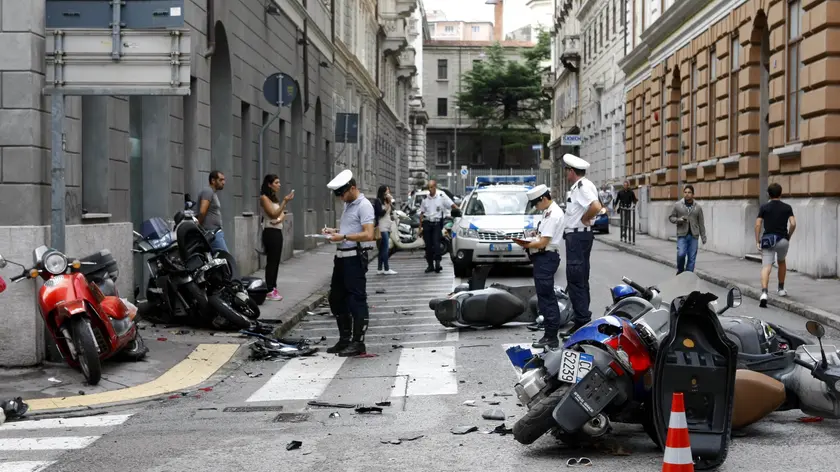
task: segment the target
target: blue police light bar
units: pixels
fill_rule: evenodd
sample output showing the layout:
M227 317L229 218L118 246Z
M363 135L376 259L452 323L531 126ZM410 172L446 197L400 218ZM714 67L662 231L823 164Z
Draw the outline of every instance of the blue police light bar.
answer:
M467 193L472 191L476 188L473 186L468 186L465 188L465 192L467 192Z
M494 184L523 185L530 185L532 186L536 184L536 175L528 175L524 176L480 176L475 178L475 186L485 186Z

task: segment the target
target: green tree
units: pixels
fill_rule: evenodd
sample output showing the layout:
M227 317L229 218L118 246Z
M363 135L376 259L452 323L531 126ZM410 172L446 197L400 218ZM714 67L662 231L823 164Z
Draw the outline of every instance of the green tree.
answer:
M474 121L474 128L484 135L497 137L502 141L496 167L502 167L505 153L510 150L527 148L536 143L547 144L548 136L540 131L540 127L550 118L552 95L543 85L543 79L548 71L542 63L550 59L550 35L544 31L539 34L538 43L524 52L520 61L505 59L504 49L498 42L487 48L485 61L479 62L462 77L463 90L455 95L461 112Z

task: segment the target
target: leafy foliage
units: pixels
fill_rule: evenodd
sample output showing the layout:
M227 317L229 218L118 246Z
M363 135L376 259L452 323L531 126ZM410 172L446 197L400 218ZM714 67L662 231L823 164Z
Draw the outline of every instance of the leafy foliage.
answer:
M502 153L507 149L529 147L536 142L546 144L547 136L539 131L540 126L550 119L552 95L543 85L543 78L547 72L541 63L550 59L550 35L546 32L540 32L538 44L524 52L520 61L505 59L504 49L498 42L486 49L486 60L477 62L462 78L463 90L456 95L461 112L476 122L474 127L484 134L500 137L502 141Z

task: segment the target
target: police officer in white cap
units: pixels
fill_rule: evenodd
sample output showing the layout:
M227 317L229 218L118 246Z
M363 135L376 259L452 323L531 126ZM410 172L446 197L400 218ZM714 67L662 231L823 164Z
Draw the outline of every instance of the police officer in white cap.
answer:
M567 291L571 300L574 311L573 319L574 323L570 333L575 331L591 320L589 279L590 273L590 256L594 238L591 228L595 217L602 207L598 197L598 191L595 185L585 177L586 170L591 164L573 154L565 154L563 159L570 188L565 214L564 236L567 256L566 265Z
M332 313L336 316L339 332L339 341L326 351L343 357L355 356L367 353L364 340L369 318L366 289L366 274L368 266L368 253L374 246L374 225L375 217L373 205L359 190L350 170L344 170L326 185L344 202L343 211L338 229L324 228L322 233L331 235L331 241L338 243L330 287L329 302Z
M543 315L545 329L544 336L532 345L534 347L555 349L559 348L560 311L554 288L555 275L559 267L560 258L559 251L560 242L563 236L564 212L552 199L548 188L544 185L540 185L527 192L527 197L530 203L537 209L543 212L542 218L537 228L537 238L533 240L513 240L519 245L525 248L529 255L533 264L533 271L539 311Z

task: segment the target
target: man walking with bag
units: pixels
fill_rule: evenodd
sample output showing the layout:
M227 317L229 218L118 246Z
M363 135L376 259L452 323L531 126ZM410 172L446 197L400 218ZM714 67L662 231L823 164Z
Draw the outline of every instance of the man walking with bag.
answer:
M763 308L767 307L769 278L774 262L778 261L778 294L783 297L787 295L784 285L786 274L786 257L789 247L789 241L796 229L796 220L791 206L781 201L782 187L777 183L771 183L767 190L770 200L761 207L755 225L756 246L762 256L761 282L762 290L759 306ZM762 236L762 225L764 229Z
M684 198L675 204L669 218L670 222L677 225L677 274L687 271L694 272L699 239L705 245L707 240L702 207L694 199L694 186L686 185L684 189Z

